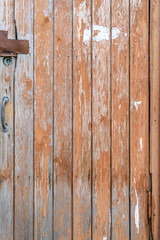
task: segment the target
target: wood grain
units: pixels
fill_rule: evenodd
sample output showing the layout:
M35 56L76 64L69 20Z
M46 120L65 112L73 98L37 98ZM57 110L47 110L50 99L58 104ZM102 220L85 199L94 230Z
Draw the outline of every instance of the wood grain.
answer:
M123 0L113 0L112 3L112 91L112 157L112 239L129 239L129 1Z
M150 239L151 227L154 239L158 240L160 235L159 226L159 186L159 145L160 139L159 122L160 78L159 66L160 46L159 29L160 19L159 15L160 5L159 0L151 0L150 4L145 0L82 0L54 0L15 0L1 0L0 29L8 31L10 39L14 39L14 29L13 19L16 18L18 39L29 39L30 50L29 55L18 55L16 66L14 58L12 66L8 67L4 66L2 57L0 60L0 109L3 96L8 95L11 100L6 105L6 118L9 128L9 133L3 133L0 125L0 239L27 239L31 240L52 239L101 240L114 239L132 240ZM148 189L152 190L152 219L148 219ZM152 175L152 189L149 181L150 171ZM149 30L149 14L151 17ZM4 31L2 37L7 36Z
M72 238L72 0L67 1L63 0L64 1L55 1L54 8L54 76L54 239L64 239L68 240Z
M160 1L156 0L152 0L150 6L150 63L150 101L151 105L150 114L151 118L150 119L150 161L150 170L152 174L152 227L153 239L159 239L160 237L160 180L160 161L159 163L160 155L160 31L159 33L160 25Z
M92 104L93 137L93 170L92 168L93 176L93 191L92 196L93 202L92 206L93 216L93 225L92 232L93 239L110 239L111 234L110 233L111 222L110 215L110 2L105 0L93 0L93 36L92 59L93 63L92 67L93 71L93 85L92 89L93 93ZM106 33L103 35L101 34Z
M39 240L42 239L52 239L52 180L53 142L53 8L52 1L48 0L45 1L41 0L35 0L34 7L35 11L34 12L35 22L34 20L35 51L34 49L35 59L34 71L35 77L35 95L34 99L35 103L35 113L34 117L35 121L34 126L35 131L34 144L35 177L35 211L34 209L35 221L34 238Z
M74 2L74 15L73 32L74 30L73 51L74 58L73 65L73 140L74 144L73 153L73 164L74 168L73 177L74 181L73 186L73 228L74 226L73 234L73 238L78 240L91 238L91 4L90 0L83 1L78 0Z
M131 99L130 106L130 151L131 157L130 161L131 167L130 173L131 185L131 239L149 239L149 231L147 215L147 192L149 189L149 91L148 60L148 43L148 22L149 18L148 11L149 10L148 1L144 0L138 1L131 0L130 7L131 12L130 19L130 37L131 35L130 44L130 101Z
M33 239L33 0L17 0L15 3L15 13L16 23L17 27L18 39L24 39L29 40L30 50L29 55L18 55L17 62L16 72L15 77L15 239L19 240L22 239Z
M4 66L3 62L3 58L0 58L0 110L2 106L2 100L3 96L9 96L9 101L5 107L6 111L5 112L5 118L8 125L9 131L3 134L1 124L0 127L0 239L2 240L13 239L13 217L14 213L13 204L13 146L14 148L13 141L13 95L14 91L13 86L13 82L15 62L13 58L13 64L9 67ZM0 21L0 30L9 30L9 37L12 38L14 37L13 16L13 1L8 1L2 0L0 8L1 8Z

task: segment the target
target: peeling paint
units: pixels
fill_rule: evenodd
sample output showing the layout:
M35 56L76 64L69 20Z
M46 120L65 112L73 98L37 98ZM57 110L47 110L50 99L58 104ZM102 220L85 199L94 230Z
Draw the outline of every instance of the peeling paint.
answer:
M133 0L133 5L134 7L138 5L141 5L142 4L141 0Z
M99 42L105 40L109 40L110 38L110 29L106 27L98 25L93 25L93 40L97 42ZM86 29L84 30L83 41L86 45L87 44L91 38L91 29ZM119 37L121 30L119 28L115 27L113 27L112 30L112 38L113 40Z
M119 37L120 33L120 29L115 27L113 27L112 30L112 39L115 39Z
M142 152L143 147L142 138L140 138L140 151Z
M90 11L89 7L88 9L86 3L84 2L79 5L79 9L77 9L78 11L76 15L77 15L78 21L77 27L78 33L78 38L80 41L80 39L82 32L82 26L85 25L85 27L89 28ZM76 13L76 8L74 10ZM91 36L91 32L90 30L90 34Z
M143 102L141 101L134 101L134 99L131 103L131 108L132 110L135 106L136 110L137 112L138 110L139 105Z
M103 236L103 240L107 240L107 236Z
M137 203L135 207L135 223L137 230L138 228L138 234L139 232L139 202L138 197L136 189L135 191Z
M94 33L96 31L98 31L97 35L93 37L93 40L98 42L104 40L109 40L110 33L109 28L103 27L104 26L94 25L93 28Z

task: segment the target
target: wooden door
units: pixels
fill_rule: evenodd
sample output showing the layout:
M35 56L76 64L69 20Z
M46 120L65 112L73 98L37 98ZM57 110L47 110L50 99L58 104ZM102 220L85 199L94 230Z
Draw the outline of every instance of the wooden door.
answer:
M4 96L8 96L10 101L5 104L5 120L9 129L5 133L0 126L0 240L34 240L46 239L63 240L138 240L159 239L159 88L159 16L160 4L159 0L54 0L1 0L0 11L0 30L7 30L11 39L28 39L30 48L28 55L20 55L13 57L11 66L5 66L3 57L0 57L0 108Z

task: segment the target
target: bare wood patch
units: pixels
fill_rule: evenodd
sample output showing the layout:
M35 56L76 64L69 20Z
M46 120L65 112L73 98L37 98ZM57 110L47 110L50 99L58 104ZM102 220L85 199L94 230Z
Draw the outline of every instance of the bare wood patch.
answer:
M93 139L93 167L92 171L93 175L93 190L92 195L93 203L92 207L93 217L93 227L92 232L93 239L110 239L111 234L110 231L111 224L110 213L110 3L103 0L99 1L95 0L93 2L93 24L92 28L93 32L93 47L92 51L93 71L93 79L92 96L93 94L92 102Z
M9 96L9 101L5 107L5 119L7 123L8 127L8 132L4 133L2 130L2 126L0 124L0 239L4 240L7 239L13 239L13 218L14 214L13 203L13 145L13 103L13 95L14 91L13 86L13 79L15 62L13 58L13 63L10 67L4 66L3 62L3 58L1 56L0 61L0 110L2 106L2 100L4 96ZM2 0L0 8L1 8L0 21L0 29L5 31L9 31L9 37L12 38L14 37L13 18L13 1L8 0L7 5L5 0ZM3 34L6 36L6 33Z
M112 157L112 235L113 239L129 239L129 1L123 0L118 1L114 0L112 2L112 91ZM114 38L113 31L115 27L120 30L117 38Z
M28 55L18 55L16 67L15 82L15 239L33 239L33 0L26 1L24 0L17 0L15 3L15 14L17 31L18 35L18 39L22 39L21 41L25 41L23 39L28 39L28 46L30 43L30 51Z
M131 38L130 47L130 95L131 102L142 102L138 106L130 109L130 114L131 118L130 125L131 123L130 136L130 151L131 157L130 161L131 167L130 173L131 172L130 178L131 182L131 239L149 239L149 231L147 215L147 190L149 190L149 161L148 157L149 153L149 101L148 60L148 22L149 18L148 11L148 1L143 0L141 1L132 1L130 7L131 12L130 21L130 34Z
M150 170L152 174L152 225L153 239L160 239L160 209L159 205L160 201L160 165L159 161L160 155L160 102L160 50L159 52L160 46L160 30L159 32L160 26L160 1L156 0L152 0L150 6L150 18L151 16L150 23L150 87L151 85L150 92L150 100L151 102L150 117L151 115L150 122Z
M52 2L48 0L44 1L36 0L34 5L35 7L34 35L35 37L35 47L34 51L35 57L35 122L34 126L35 130L34 149L35 154L34 158L35 164L35 208L34 212L35 216L35 223L34 235L35 239L52 239L52 180L53 142L53 9Z
M70 0L68 1L55 1L54 8L54 77L54 221L54 239L66 239L70 240L72 237L72 1Z
M73 151L74 169L73 176L74 180L73 199L74 199L73 206L73 218L74 234L73 238L78 240L91 238L91 41L89 40L89 42L85 41L85 29L89 29L89 39L91 38L91 2L88 0L82 1L74 1L74 23L73 27L74 33L74 50L73 73L73 135L74 147Z

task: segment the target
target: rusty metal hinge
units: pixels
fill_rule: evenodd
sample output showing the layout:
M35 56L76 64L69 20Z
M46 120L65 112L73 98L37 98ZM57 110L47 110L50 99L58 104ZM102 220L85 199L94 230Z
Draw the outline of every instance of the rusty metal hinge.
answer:
M0 56L6 57L7 56L17 56L17 54L28 54L29 52L29 41L27 40L10 39L8 39L8 31L4 31L0 30Z

